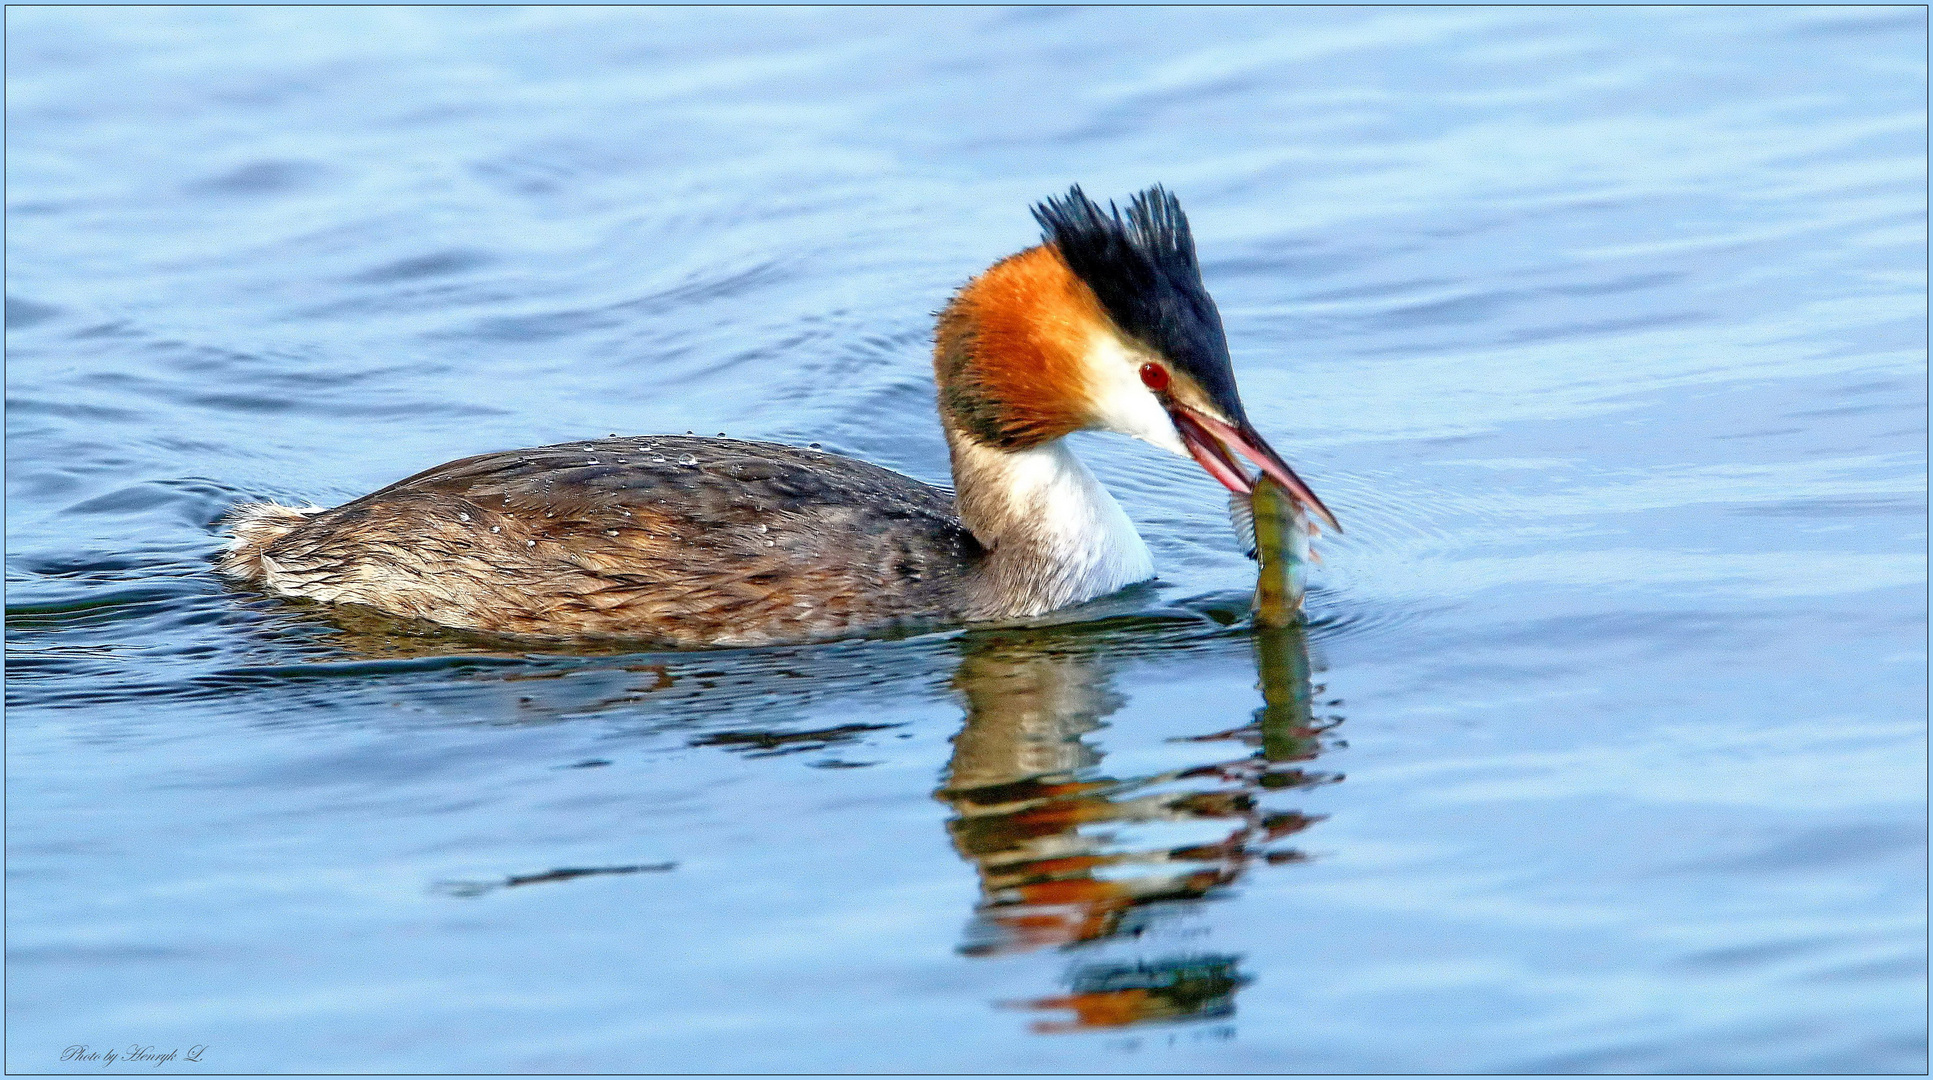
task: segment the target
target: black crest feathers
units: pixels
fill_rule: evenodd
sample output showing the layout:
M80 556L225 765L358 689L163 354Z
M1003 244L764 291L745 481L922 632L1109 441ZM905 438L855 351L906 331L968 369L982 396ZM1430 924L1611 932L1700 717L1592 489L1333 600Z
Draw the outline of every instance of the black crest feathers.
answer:
M1221 318L1202 282L1189 222L1176 197L1158 184L1132 197L1125 215L1110 201L1105 212L1075 184L1064 197L1049 197L1032 210L1046 241L1054 246L1076 275L1092 289L1111 318L1125 332L1187 372L1236 423L1245 419L1236 389Z

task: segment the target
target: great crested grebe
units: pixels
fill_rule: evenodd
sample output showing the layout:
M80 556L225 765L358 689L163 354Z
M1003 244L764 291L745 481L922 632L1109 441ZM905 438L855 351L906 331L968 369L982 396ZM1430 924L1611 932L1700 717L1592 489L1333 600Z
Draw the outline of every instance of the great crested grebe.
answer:
M1192 458L1232 492L1248 493L1252 483L1232 452L1244 454L1323 522L1340 531L1332 514L1253 428L1238 397L1221 319L1201 280L1190 228L1175 197L1158 186L1104 212L1077 187L1034 208L1045 242L1000 261L957 291L938 318L934 359L939 408L957 490L950 492L865 462L774 443L672 436L617 437L469 457L425 471L331 510L243 504L227 516L234 535L219 569L281 595L361 605L462 629L524 635L639 638L679 645L744 645L848 635L898 625L1028 618L1092 599L1154 576L1150 551L1116 501L1069 450L1063 437L1081 429L1122 433Z

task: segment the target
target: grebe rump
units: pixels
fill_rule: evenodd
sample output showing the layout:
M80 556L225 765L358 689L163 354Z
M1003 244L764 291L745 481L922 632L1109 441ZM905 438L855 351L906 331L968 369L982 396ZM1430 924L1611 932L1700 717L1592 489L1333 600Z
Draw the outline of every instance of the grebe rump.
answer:
M824 638L901 625L1026 618L1095 598L1154 575L1149 551L1116 501L1068 449L1063 437L1077 430L1116 431L1193 458L1230 490L1246 494L1251 481L1232 453L1245 455L1332 529L1336 519L1250 425L1237 394L1220 317L1202 284L1188 223L1175 198L1158 186L1104 212L1077 188L1034 208L1046 242L1001 261L957 291L939 317L934 358L939 408L957 490L950 492L858 460L772 443L676 436L613 438L482 455L438 466L329 511L247 503L227 516L234 535L219 568L277 594L365 605L458 628L497 633L638 638L682 645L763 643Z

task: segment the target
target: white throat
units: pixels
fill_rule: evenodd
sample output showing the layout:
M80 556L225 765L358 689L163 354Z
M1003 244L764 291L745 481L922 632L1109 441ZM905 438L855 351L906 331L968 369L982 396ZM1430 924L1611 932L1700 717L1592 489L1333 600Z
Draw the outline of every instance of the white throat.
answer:
M1000 451L949 430L958 505L962 520L989 552L977 618L1029 617L1097 598L1153 576L1152 558L1142 538L1115 499L1060 439L1021 451Z

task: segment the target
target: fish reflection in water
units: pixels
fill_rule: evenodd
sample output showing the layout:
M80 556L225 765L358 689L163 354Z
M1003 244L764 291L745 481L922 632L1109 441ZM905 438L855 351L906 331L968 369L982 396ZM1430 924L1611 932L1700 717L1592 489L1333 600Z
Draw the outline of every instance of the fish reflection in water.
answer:
M1126 702L1110 686L1104 655L1071 647L1066 637L1028 631L984 633L970 639L953 684L966 700L966 724L956 738L946 784L936 795L956 811L947 827L955 847L980 873L981 898L960 950L968 956L987 956L1140 937L1156 921L1176 915L1235 883L1255 862L1299 862L1305 855L1279 843L1321 818L1262 805L1265 792L1309 787L1342 779L1301 767L1321 752L1324 727L1314 721L1308 652L1301 625L1255 631L1264 703L1248 724L1189 738L1186 742L1253 747L1247 754L1146 776L1118 778L1098 774L1102 754L1083 738ZM1071 1022L1038 1022L1035 1029L1046 1032L1225 1016L1233 1011L1234 992L1250 978L1237 969L1239 957L1218 955L1161 956L1129 964L1096 961L1075 967L1067 994L1016 1003L1025 1008L1073 1010ZM1147 847L1134 843L1129 830L1138 824L1211 821L1227 829L1216 843Z

